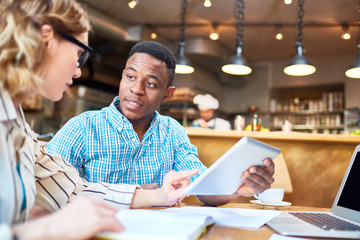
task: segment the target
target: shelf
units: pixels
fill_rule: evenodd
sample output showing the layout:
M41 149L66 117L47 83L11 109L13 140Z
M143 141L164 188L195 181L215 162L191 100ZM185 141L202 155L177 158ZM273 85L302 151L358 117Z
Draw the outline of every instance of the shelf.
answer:
M194 120L199 117L198 116L197 106L191 101L185 100L175 100L177 101L173 101L165 102L160 104L159 112L164 115L169 116L177 120L178 121L185 127L189 126L193 120Z
M321 126L305 125L293 125L292 128L294 130L310 130L314 129L317 130L321 130L330 129L328 130L335 129L343 129L344 126L343 125L339 126Z
M305 110L306 111L292 112L274 112L269 114L274 115L313 115L320 114L318 115L331 114L342 114L344 113L343 110L332 111L316 112Z
M332 130L343 129L344 127L343 125L339 126L321 126L305 125L293 125L292 128L292 130ZM277 127L276 126L275 130L280 130L283 128Z
M186 100L177 100L175 101L171 101L165 102L160 104L160 108L163 109L172 107L176 108L180 108L189 107L198 108L196 107L198 106L193 103Z
M292 130L295 131L319 132L328 133L329 131L332 133L343 133L344 127L344 84L339 84L341 85L309 87L286 89L276 89L272 90L272 96L270 100L270 130L281 129L285 122L288 121L292 124Z
M344 114L344 124L345 122L344 131L345 133L349 134L360 128L360 108L358 107L355 107L351 108L345 109Z

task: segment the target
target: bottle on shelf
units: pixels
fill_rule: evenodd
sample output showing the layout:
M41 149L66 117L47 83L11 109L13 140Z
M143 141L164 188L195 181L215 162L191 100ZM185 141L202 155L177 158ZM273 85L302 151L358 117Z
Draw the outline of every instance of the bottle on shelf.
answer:
M245 117L242 115L237 115L235 116L234 125L234 129L238 131L240 131L244 130L245 121Z
M288 120L286 119L284 122L283 126L282 124L282 131L288 133L292 131L292 123Z
M252 118L252 131L260 131L261 125L259 115L256 113L255 112Z

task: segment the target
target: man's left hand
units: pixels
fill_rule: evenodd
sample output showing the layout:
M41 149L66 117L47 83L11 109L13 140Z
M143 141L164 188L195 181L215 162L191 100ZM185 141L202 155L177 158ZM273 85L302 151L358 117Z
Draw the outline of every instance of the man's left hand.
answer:
M242 176L241 176L244 183L236 192L241 195L244 196L248 196L246 197L252 196L255 194L261 193L267 189L269 189L271 185L274 181L273 175L274 173L274 162L270 159L263 159L264 167L255 166L251 166L248 170L244 172Z

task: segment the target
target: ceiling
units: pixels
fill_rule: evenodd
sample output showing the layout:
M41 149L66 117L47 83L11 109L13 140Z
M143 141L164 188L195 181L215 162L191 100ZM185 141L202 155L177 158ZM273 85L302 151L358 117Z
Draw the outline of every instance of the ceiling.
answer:
M297 13L297 1L295 0L289 5L284 4L283 0L245 0L245 18L244 23L246 27L244 33L245 41L243 47L243 55L250 64L256 62L290 60L295 54L295 49ZM312 57L327 55L346 54L354 54L355 60L358 29L358 17L357 8L358 0L309 0L304 3L305 12L304 19L305 26L303 30L304 38L304 48L310 61ZM126 33L127 27L140 24L156 32L161 39L176 43L179 38L179 28L181 4L181 0L140 0L136 8L130 9L127 4L129 0L81 0L90 8L95 9L112 19L121 24ZM234 16L234 0L211 0L212 5L209 9L203 6L204 0L189 0L187 11L185 39L200 38L207 39L213 22L219 23L218 29L220 37L217 43L232 54L235 50L236 20ZM349 40L341 40L342 26L343 22L350 24L349 32L353 37ZM275 29L275 24L282 24L283 40L279 41L274 39Z

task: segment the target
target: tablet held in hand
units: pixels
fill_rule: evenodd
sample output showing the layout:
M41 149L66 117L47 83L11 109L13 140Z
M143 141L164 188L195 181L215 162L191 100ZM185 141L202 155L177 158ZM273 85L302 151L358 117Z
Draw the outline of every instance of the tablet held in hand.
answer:
M234 193L243 183L241 177L244 171L248 169L251 166L263 166L263 159L268 158L275 159L282 151L279 149L249 137L244 137L240 140L215 162L199 177L184 190L184 194L189 195L229 195Z

